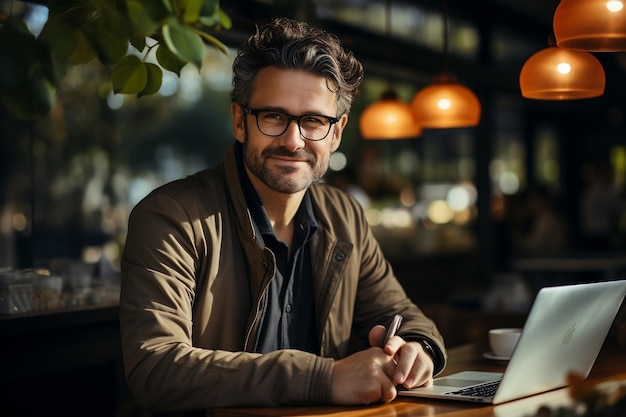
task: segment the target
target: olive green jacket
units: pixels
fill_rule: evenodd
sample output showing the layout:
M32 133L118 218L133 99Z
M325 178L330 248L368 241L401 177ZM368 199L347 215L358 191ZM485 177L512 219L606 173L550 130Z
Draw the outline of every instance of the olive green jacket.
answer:
M327 404L331 401L330 383L333 361L349 355L351 335L356 334L364 341L373 325L387 322L396 312L405 316L399 334L407 339L425 338L433 345L441 370L445 364L445 348L437 328L409 299L397 281L366 221L363 211L356 201L336 188L321 183L310 187L313 206L319 227L311 241L315 305L321 351L319 355L293 350L281 350L265 354L252 353L256 344L265 307L268 285L275 272L275 257L256 234L241 186L234 151L232 147L220 166L162 186L151 193L132 210L122 261L122 286L120 302L120 318L125 372L128 385L137 403L145 409L161 411L193 410L233 406L254 406L298 404Z

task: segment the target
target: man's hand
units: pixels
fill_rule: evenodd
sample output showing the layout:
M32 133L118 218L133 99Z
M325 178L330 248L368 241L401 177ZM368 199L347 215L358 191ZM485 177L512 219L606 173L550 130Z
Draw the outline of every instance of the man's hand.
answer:
M397 364L392 374L388 375L395 385L401 385L408 389L420 386L430 386L433 382L434 363L432 358L429 354L425 352L421 344L416 342L405 342L400 336L394 336L383 347L384 352L394 357ZM384 340L385 328L381 325L373 327L369 334L369 341L372 346L381 346Z
M343 405L368 404L376 402L390 402L397 396L395 385L390 378L396 367L393 356L386 353L379 347L372 347L336 361L333 366L331 381L332 404Z
M434 365L433 361L429 354L425 352L420 344L416 342L406 342L399 336L393 337L382 347L386 332L385 327L380 325L373 327L369 334L369 341L372 347L335 362L331 379L332 403L340 405L369 404L376 402L391 402L397 395L396 385L401 385L407 388L432 385Z

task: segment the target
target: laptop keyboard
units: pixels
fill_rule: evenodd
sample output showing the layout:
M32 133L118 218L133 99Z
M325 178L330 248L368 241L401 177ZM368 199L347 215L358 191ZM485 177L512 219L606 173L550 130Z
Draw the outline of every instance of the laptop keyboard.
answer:
M451 392L447 393L450 394L461 395L465 396L478 397L492 397L495 393L499 385L500 381L493 381L490 382Z

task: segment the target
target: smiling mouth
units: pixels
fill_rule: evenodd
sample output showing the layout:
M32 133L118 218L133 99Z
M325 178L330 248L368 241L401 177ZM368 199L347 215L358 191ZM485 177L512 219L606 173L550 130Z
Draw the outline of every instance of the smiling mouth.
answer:
M299 172L304 169L305 170L311 167L311 164L307 161L299 159L295 159L270 157L274 161L270 164L274 166L274 168L286 174L292 173Z
M290 158L277 156L272 156L269 158L279 161L289 163L308 163L308 160Z
M300 150L297 152L290 152L285 149L281 148L276 148L278 149L267 150L263 153L266 158L269 158L290 163L294 163L301 162L309 164L313 164L314 157L310 155L304 151Z

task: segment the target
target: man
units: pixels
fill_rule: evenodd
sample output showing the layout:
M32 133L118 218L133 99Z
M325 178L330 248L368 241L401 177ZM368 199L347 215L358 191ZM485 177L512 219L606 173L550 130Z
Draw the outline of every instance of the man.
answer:
M436 326L407 298L367 225L362 208L353 198L333 187L318 183L328 168L330 154L338 148L352 102L363 78L362 64L333 36L308 25L282 18L265 25L247 40L233 63L232 122L236 142L220 165L156 189L135 207L131 215L122 264L121 325L126 378L135 398L144 408L159 411L185 411L220 407L301 404L363 404L391 401L397 395L396 386L412 387L431 384L433 375L444 369L446 359L444 344ZM383 345L384 327L396 313L405 317L398 334ZM352 354L353 335L371 346Z

